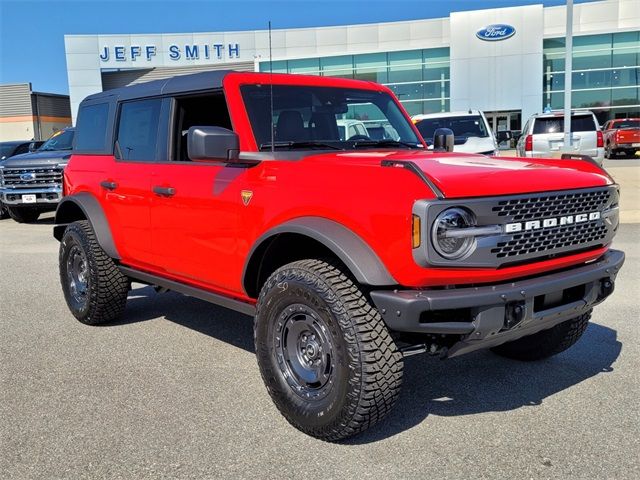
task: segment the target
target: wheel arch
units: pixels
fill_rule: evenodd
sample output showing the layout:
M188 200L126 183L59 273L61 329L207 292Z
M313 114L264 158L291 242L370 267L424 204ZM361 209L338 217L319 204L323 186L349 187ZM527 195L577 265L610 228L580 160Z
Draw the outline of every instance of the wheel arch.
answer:
M328 219L317 217L300 217L270 229L258 238L247 257L242 274L243 288L250 297L257 298L261 287L271 273L284 264L303 259L329 256L339 260L360 284L375 286L392 286L398 284L373 249L360 237L345 226Z
M60 242L67 226L75 221L88 220L94 231L99 244L109 257L120 260L120 256L115 245L107 219L101 206L96 198L91 194L87 192L83 192L69 196L63 198L56 210L55 219L55 225L53 231L53 236Z

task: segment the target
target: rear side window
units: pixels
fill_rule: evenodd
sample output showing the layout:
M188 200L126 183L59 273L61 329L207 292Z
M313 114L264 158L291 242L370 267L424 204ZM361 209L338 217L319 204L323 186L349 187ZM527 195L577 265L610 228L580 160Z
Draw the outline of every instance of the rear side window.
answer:
M80 107L76 129L75 148L77 151L88 152L103 152L106 148L106 142L107 126L109 111L109 103L101 103L99 104L88 105Z
M559 117L545 118L537 118L534 123L533 134L560 133L564 132L564 117L558 116ZM596 131L597 129L593 116L589 115L572 115L571 120L571 132L577 132Z
M120 154L122 160L139 161L154 161L156 157L156 151L161 103L161 99L146 100L123 103L121 107L119 120L117 140Z

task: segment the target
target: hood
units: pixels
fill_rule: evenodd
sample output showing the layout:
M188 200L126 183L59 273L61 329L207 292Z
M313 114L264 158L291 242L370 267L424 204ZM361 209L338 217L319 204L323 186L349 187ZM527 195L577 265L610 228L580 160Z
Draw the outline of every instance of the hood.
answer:
M18 168L22 167L26 168L43 165L54 165L68 162L72 152L68 150L62 151L39 151L22 154L10 157L0 162L0 166Z
M356 161L378 165L384 160L407 161L413 162L427 177L436 186L440 189L446 198L456 198L505 195L585 188L609 185L614 183L607 173L596 164L583 160L538 159L522 158L494 157L457 153L437 153L421 150L406 150L402 151L379 151L335 153L335 157L343 162L349 157L349 161Z

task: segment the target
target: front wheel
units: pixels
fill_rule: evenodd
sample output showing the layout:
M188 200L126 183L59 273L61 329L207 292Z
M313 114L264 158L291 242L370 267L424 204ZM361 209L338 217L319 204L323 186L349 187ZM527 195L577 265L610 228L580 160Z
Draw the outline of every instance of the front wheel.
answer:
M19 223L33 223L38 219L40 215L40 211L36 209L19 207L6 207L9 215L12 219Z
M586 330L591 316L591 310L589 312L561 323L551 328L495 347L491 349L494 353L507 358L524 361L535 361L544 359L565 351L577 342Z
M0 202L0 219L4 219L9 218L9 214L6 206L4 203Z
M390 411L398 396L402 382L403 360L378 311L371 305L357 285L335 265L319 260L301 260L284 266L271 275L262 288L258 302L254 333L256 353L261 374L271 397L278 409L291 424L303 432L326 441L336 441L358 434L377 422Z
M89 222L85 220L72 223L66 229L60 244L59 257L60 278L63 291L67 304L72 313L80 322L91 325L96 325L116 320L124 312L129 286L129 279L121 273L113 261L100 246Z

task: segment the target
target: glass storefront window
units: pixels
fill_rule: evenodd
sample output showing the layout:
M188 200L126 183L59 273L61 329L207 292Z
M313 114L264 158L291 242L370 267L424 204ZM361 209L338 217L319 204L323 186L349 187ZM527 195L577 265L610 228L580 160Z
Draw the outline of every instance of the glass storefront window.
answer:
M287 65L287 61L272 61L272 73L288 73ZM270 72L270 63L268 60L260 63L260 72Z
M427 81L432 80L450 79L450 68L448 64L444 65L444 64L428 64L424 66L423 75L423 79Z
M623 88L621 89L613 89L611 92L611 105L636 105L640 104L640 99L639 88Z
M341 56L320 58L320 64L321 74L325 76L332 76L349 78L353 78L353 56L349 55L345 55Z
M319 59L317 58L311 58L313 59L308 59L288 60L288 67L289 73L299 73L318 74L320 70Z
M389 62L389 77L388 81L392 83L397 82L403 82L422 81L422 51L420 50L414 51L392 52L388 54Z
M374 53L376 54L354 55L354 78L364 80L373 81L379 83L384 83L388 82L387 65L387 53Z
M574 51L573 56L573 69L576 70L590 69L611 68L612 64L612 57L610 51Z
M640 68L631 68L629 69L616 69L612 70L611 75L611 82L612 86L629 86L640 85Z

